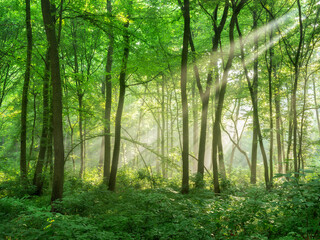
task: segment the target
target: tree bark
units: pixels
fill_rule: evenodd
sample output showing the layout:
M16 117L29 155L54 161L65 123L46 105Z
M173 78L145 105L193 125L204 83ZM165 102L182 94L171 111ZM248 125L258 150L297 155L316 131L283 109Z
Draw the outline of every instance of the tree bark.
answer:
M272 105L273 101L272 96L272 74L274 69L275 69L273 61L274 54L273 47L270 47L269 52L269 58L268 77L269 97L269 111L270 131L270 146L269 150L270 178L270 183L272 186L273 172L273 109ZM270 29L270 42L272 41L273 37L273 31L274 30ZM268 62L267 65L268 67Z
M244 56L244 48L242 40L242 33L241 33L239 25L237 20L236 24L239 35L240 41L240 45L241 59L247 81L248 86L250 93L252 103L253 107L253 118L257 120L254 123L254 129L256 128L258 140L263 160L264 168L264 175L266 187L268 189L270 189L270 183L269 174L268 163L263 141L260 125L259 120L258 108L258 104L255 98L254 88L253 85L250 80L247 67L246 66ZM251 170L254 167L254 166L251 166ZM255 172L252 173L256 174ZM253 161L252 164L253 165Z
M230 47L228 59L224 70L220 86L219 97L217 103L215 114L215 120L213 128L212 152L212 160L214 179L214 193L220 193L219 175L217 159L218 148L220 132L220 127L225 94L228 80L229 72L232 66L234 55L234 48L235 50L234 41L234 29L237 17L247 0L242 0L237 4L232 0L232 4L233 12L230 23L229 28L229 35Z
M27 180L27 155L26 151L27 151L26 147L27 137L27 114L28 98L28 94L30 78L31 67L32 53L32 32L31 19L30 4L30 0L26 0L26 21L27 43L27 52L26 67L24 79L23 90L22 95L21 118L21 135L20 142L21 140L20 159L20 175L22 184L26 184Z
M259 123L258 116L258 114L254 114L253 117L253 128L252 143L251 164L251 179L250 177L251 184L256 184L257 164L257 158L258 136L258 131L257 127ZM254 34L254 57L255 59L253 65L254 65L253 70L254 71L253 75L252 86L253 94L252 98L255 106L258 107L258 53L257 55L258 49L258 38L257 34ZM257 9L253 10L253 30L257 30L257 25L258 19L256 10Z
M52 190L51 203L58 199L61 199L63 194L64 172L64 148L63 137L62 114L62 93L59 61L58 44L55 29L55 25L51 13L49 0L41 0L42 13L47 39L50 50L49 54L50 56L50 64L52 84L52 101L53 127L54 149L54 170ZM55 211L54 205L51 210Z
M119 98L118 105L115 122L115 134L113 154L112 160L112 164L108 186L110 191L115 191L116 183L116 178L119 160L120 149L121 131L121 121L124 103L125 97L126 83L125 85L127 64L129 55L129 44L130 38L128 30L129 24L129 20L124 25L125 29L124 36L124 51L123 55L120 75L119 79L120 85Z
M166 121L165 116L165 77L166 76L162 75L162 79L161 94L162 98L161 99L161 118L162 122L161 129L161 153L162 159L161 163L162 173L163 178L167 178L166 166L165 155L165 130L166 126L165 121Z
M298 11L299 15L299 43L294 62L294 81L292 97L293 122L293 151L294 165L295 177L299 178L298 171L299 171L298 166L297 145L297 131L298 125L297 120L296 97L299 77L300 71L300 58L303 41L303 33L302 14L300 0L297 0Z
M196 91L195 87L196 83L195 80L192 84L192 107L193 125L193 141L192 139L193 151L194 155L197 156L198 154L198 136L199 132L198 123L198 102L196 98ZM193 165L192 166L193 172L196 172L197 170L197 166L198 162L197 161L193 161ZM320 134L320 131L319 132Z
M104 132L105 130L104 145L104 168L103 175L104 181L107 185L110 177L110 173L111 151L111 134L110 136L111 130L110 131L111 125L111 117L112 95L112 81L111 83L112 73L113 56L114 48L114 40L113 31L111 27L109 35L108 33L109 43L107 57L106 67L105 88L106 92L105 107L105 127ZM112 12L112 5L111 0L107 0L107 11L111 16Z
M34 176L33 180L33 184L36 188L35 193L37 195L41 195L42 193L43 179L43 169L45 158L45 156L48 144L48 135L49 113L50 109L49 108L49 89L50 65L49 52L49 48L47 51L45 63L45 71L43 79L43 102L42 127L42 131L40 141L39 153Z
M188 54L188 50L190 31L190 19L189 0L184 0L183 12L184 20L184 24L183 45L181 59L181 80L180 84L181 90L182 112L183 129L182 150L182 187L181 192L186 195L189 191L189 132L188 109L187 88L186 90L187 82L187 72Z
M207 77L205 90L203 90L199 73L198 68L196 62L196 53L191 34L191 32L189 37L190 45L192 52L193 68L195 77L201 100L202 108L201 115L200 136L199 140L198 161L198 169L197 173L198 175L198 179L196 183L196 187L201 187L204 185L202 183L204 171L204 166L206 145L207 139L206 135L207 131L207 119L211 87L213 79L213 74L216 78L216 87L219 83L218 68L217 61L218 63L218 49L219 43L221 36L228 14L229 4L226 0L222 17L218 26L217 21L218 14L219 4L216 6L212 16L213 22L213 29L215 33L214 37L212 39L212 49L210 59L209 69ZM222 153L222 144L219 144L221 151L218 151ZM218 91L216 91L216 100L218 97ZM221 159L224 157L222 155Z

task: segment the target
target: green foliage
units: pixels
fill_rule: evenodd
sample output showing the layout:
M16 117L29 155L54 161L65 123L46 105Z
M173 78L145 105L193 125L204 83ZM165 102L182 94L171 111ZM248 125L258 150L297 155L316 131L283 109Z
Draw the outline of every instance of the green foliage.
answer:
M170 187L152 189L138 190L127 179L120 182L128 185L121 186L117 193L110 192L105 185L95 185L89 182L75 178L68 178L66 182L64 199L54 204L59 213L50 213L48 204L50 196L17 198L13 197L5 197L0 200L0 238L15 239L218 239L276 239L280 240L301 239L319 239L320 207L320 181L316 176L308 181L299 182L294 178L275 186L273 190L268 192L262 187L239 187L239 185L230 184L225 192L217 197L212 191L205 189L191 189L190 195L184 195ZM129 175L135 179L145 179L149 175L142 171ZM175 184L167 181L166 185Z

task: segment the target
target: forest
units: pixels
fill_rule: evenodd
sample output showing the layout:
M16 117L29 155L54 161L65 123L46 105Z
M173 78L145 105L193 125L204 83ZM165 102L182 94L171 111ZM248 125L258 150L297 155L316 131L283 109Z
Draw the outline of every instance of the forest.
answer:
M320 91L320 0L75 0L0 0L0 239L42 239L241 239L277 240L320 239Z

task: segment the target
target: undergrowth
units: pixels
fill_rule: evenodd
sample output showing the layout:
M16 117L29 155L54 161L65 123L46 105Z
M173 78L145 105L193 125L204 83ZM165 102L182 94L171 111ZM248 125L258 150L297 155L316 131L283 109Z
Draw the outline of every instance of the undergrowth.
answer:
M231 183L226 183L227 186L222 194L217 196L209 189L191 189L190 194L184 195L179 193L177 184L172 181L157 179L152 189L147 187L148 182L133 182L120 174L118 192L114 193L107 190L106 186L94 181L82 181L71 176L66 180L63 200L54 204L59 213L52 213L48 204L50 198L48 193L38 197L21 194L14 198L14 191L21 191L12 185L5 182L0 183L2 188L6 187L6 192L11 194L0 198L0 239L150 239L272 239L284 240L307 239L320 239L319 229L320 217L320 183L318 178L314 177L306 181L293 178L274 185L273 189L267 192L263 186L248 186L239 188ZM141 173L134 176L136 180L144 178Z

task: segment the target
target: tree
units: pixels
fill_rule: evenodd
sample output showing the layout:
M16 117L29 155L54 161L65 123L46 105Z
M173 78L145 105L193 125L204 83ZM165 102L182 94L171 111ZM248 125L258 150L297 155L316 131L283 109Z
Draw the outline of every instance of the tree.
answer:
M130 16L127 16L126 24L125 22L124 27L124 33L123 37L124 41L123 56L121 65L121 69L119 79L119 83L120 85L118 105L115 122L115 132L114 145L111 170L109 181L109 190L115 191L116 183L116 178L119 160L120 151L121 135L121 120L122 116L125 97L126 83L126 76L127 64L129 56L130 44L130 37L128 29L129 27ZM130 6L132 3L130 0Z
M245 61L244 50L244 48L242 40L242 34L239 25L238 21L236 22L238 33L239 33L240 41L241 59L245 74L245 75L250 93L252 103L253 111L253 118L256 120L253 122L253 126L256 130L260 148L263 159L264 169L264 175L266 187L268 189L270 188L270 184L269 173L267 158L263 142L263 139L261 131L259 118L258 107L257 99L255 89L254 91L254 86L250 79ZM255 170L256 169L252 170L254 167L253 165L257 163L252 161L251 165L251 174L255 175L256 174ZM255 178L251 179L251 183L255 184ZM257 85L257 75L254 75L255 80ZM255 58L257 58L258 57L257 52L255 52L256 56ZM258 68L256 64L254 64L254 68ZM256 48L257 46L257 42L255 42ZM256 74L257 74L257 69L255 70Z
M189 125L188 111L187 88L186 90L187 82L187 73L188 53L188 49L190 34L190 19L189 0L185 0L183 4L184 27L183 42L182 52L181 59L181 80L180 85L181 91L182 113L183 126L182 151L182 188L181 192L186 195L189 191L189 128L188 123Z
M214 35L212 39L212 48L210 60L209 69L206 82L206 87L204 91L203 89L199 73L198 67L196 61L196 53L191 34L190 35L190 45L192 52L194 73L201 100L202 106L201 116L200 135L199 139L198 162L198 168L197 172L199 176L198 177L199 182L202 182L203 178L204 170L204 162L206 146L207 120L209 101L210 97L210 93L213 77L215 77L216 82L215 84L217 90L216 93L217 100L219 93L218 58L218 51L219 43L221 40L221 34L223 30L227 17L228 13L229 5L228 1L225 1L225 5L224 7L223 14L219 23L217 23L219 4L217 4L213 12L213 15L209 14L212 20L213 24ZM200 183L197 183L198 188Z
M40 141L40 148L37 162L33 180L33 184L36 188L35 193L37 195L41 195L42 191L43 183L43 170L45 159L45 155L47 150L48 144L49 118L50 120L49 111L50 113L49 102L49 95L50 65L49 54L50 50L48 48L46 55L45 62L44 60L45 65L45 69L43 79L43 100L42 131Z
M111 121L111 117L112 95L112 84L111 77L112 79L111 73L113 60L114 42L113 30L110 26L110 31L108 35L109 43L107 57L106 67L105 88L106 95L105 104L105 127L104 132L105 130L104 143L104 171L103 176L106 183L109 181L110 173L111 147L111 137L110 133ZM112 14L112 5L111 0L107 0L107 10L110 15Z
M43 20L49 47L50 65L52 88L52 113L54 117L52 122L53 128L54 150L54 171L52 188L51 203L58 199L61 199L63 194L64 172L64 148L63 137L62 114L62 91L60 74L60 70L57 35L56 36L54 19L52 17L51 12L52 14L51 4L49 0L41 0L41 5ZM53 205L53 212L55 209Z
M232 0L232 9L233 11L229 26L229 35L230 47L227 62L223 70L223 74L222 79L220 84L219 95L215 112L215 119L213 129L212 152L212 159L214 178L214 189L215 193L220 193L219 175L217 159L218 148L219 140L221 141L221 132L220 127L223 107L226 90L228 79L230 69L231 69L234 56L234 48L235 50L234 41L234 30L238 15L245 4L246 4L247 0L240 0L240 2Z
M26 67L24 81L22 97L21 112L21 138L20 161L20 168L21 180L23 184L25 184L27 180L27 155L26 151L27 137L27 114L28 98L28 94L30 78L31 65L32 51L32 32L31 21L30 4L30 0L25 0L26 6L26 17L27 39L27 54Z

